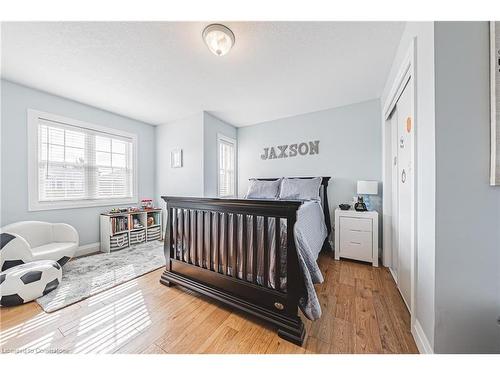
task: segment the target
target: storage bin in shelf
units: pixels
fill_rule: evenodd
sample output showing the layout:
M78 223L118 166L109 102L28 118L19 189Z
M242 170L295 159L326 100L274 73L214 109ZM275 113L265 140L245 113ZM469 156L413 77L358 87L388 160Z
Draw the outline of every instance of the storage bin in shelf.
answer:
M161 240L160 234L158 234L154 236L149 236L148 234L147 240L148 242L158 240L158 241Z
M157 240L161 239L161 229L159 225L155 225L157 226L147 228L147 239L148 241Z
M120 250L129 246L129 240L128 233L121 233L123 234L118 234L110 237L110 251Z
M132 245L142 243L146 241L146 234L145 229L138 229L140 230L136 230L130 231L130 245Z

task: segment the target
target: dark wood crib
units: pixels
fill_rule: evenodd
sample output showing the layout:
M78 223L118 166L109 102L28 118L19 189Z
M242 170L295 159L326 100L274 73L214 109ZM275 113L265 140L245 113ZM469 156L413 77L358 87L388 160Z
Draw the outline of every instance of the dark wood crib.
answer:
M159 281L167 286L180 285L223 302L233 307L252 314L277 326L279 336L298 345L302 345L305 334L304 324L298 314L299 298L303 294L304 286L303 276L299 265L293 229L297 218L297 211L302 203L295 201L200 198L163 196L167 207L166 231L164 248L166 260L166 268ZM323 177L320 192L325 221L330 236L331 227L327 191L329 177ZM263 256L257 257L258 236L262 237L257 224L258 217L263 227ZM274 223L273 239L276 243L270 244L269 236L270 222ZM331 250L328 236L323 247ZM281 230L281 222L286 222L286 233ZM259 266L264 270L259 277L258 272ZM274 275L267 270L274 266ZM286 270L286 282L281 277ZM271 256L271 246L275 254ZM285 254L282 244L287 248Z

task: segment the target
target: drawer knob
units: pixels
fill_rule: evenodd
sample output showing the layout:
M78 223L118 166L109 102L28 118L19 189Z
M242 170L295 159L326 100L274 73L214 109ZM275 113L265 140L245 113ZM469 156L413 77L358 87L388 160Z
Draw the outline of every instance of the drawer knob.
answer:
M274 304L275 308L279 310L283 310L284 309L284 305L283 304L279 302L275 302Z

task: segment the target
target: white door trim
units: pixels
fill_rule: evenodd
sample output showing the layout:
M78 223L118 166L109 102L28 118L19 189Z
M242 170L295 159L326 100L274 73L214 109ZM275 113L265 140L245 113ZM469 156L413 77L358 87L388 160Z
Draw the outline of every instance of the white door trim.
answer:
M414 312L416 307L415 302L417 252L417 211L417 182L416 131L418 130L416 112L416 38L412 38L409 47L396 76L388 96L383 106L382 121L383 126L382 131L383 147L382 151L383 163L383 207L384 227L383 262L384 266L390 266L392 257L391 241L389 239L392 235L391 223L389 219L392 214L391 204L387 203L391 200L391 189L385 189L392 184L387 168L391 166L392 159L387 157L386 148L392 145L385 143L387 127L390 123L389 119L393 110L407 83L412 94L411 109L411 115L413 122L411 137L411 144L412 170L413 176L411 190L411 205L412 211L411 222L411 299L409 308L411 317L411 326L414 327L415 321L415 316Z

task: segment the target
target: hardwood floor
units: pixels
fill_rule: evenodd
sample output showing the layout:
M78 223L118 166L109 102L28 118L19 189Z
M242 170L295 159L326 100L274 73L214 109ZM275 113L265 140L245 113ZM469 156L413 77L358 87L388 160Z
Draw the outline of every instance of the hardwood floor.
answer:
M0 347L3 353L19 350L30 351L88 353L260 353L418 353L410 331L410 317L387 268L373 268L369 265L346 261L335 261L329 256L321 255L319 263L326 281L316 287L322 307L323 314L320 320L313 322L303 318L307 331L306 340L301 348L278 337L275 328L255 318L222 305L210 299L179 287L168 288L158 283L162 270L158 270L104 292L66 308L49 314L44 312L35 302L12 308L0 308Z

